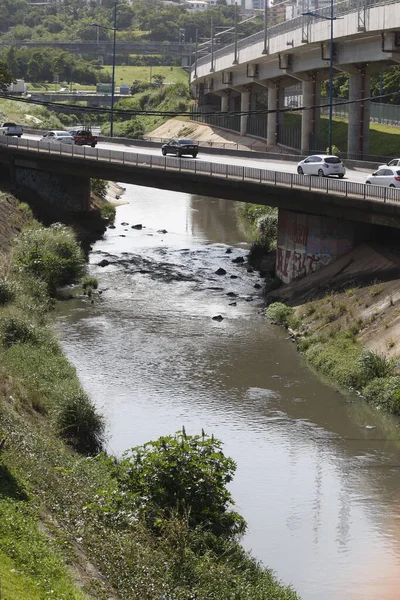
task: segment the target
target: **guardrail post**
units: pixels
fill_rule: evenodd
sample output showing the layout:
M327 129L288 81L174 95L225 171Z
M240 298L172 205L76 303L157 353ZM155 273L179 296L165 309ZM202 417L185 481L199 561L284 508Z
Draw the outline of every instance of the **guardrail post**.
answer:
M167 167L167 158L165 155L164 160L164 168L166 171Z
M245 167L243 165L242 170L242 180L244 181L245 176L244 175L245 171Z
M259 181L261 185L262 182L262 171L263 170L259 169Z
M293 188L293 174L290 174L290 187Z
M226 164L226 170L225 177L228 178L228 164Z
M84 150L84 158L86 158L86 148L87 147L83 146Z
M384 203L386 203L387 197L387 189L389 189L385 187L384 190Z
M345 185L345 195L347 198L348 194L348 183L346 180Z
M138 166L138 153L136 153L136 166Z
M152 168L152 156L150 153L150 168Z
M276 187L277 183L277 173L275 170L274 175L274 184Z

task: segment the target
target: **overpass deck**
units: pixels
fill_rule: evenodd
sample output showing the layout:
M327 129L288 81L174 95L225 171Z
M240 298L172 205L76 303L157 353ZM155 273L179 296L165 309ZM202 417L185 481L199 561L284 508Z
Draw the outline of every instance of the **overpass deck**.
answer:
M252 167L223 164L117 150L83 147L43 142L35 140L1 137L0 142L0 162L24 168L102 178L145 186L172 190L273 206L301 211L310 214L330 215L368 223L377 223L400 228L400 189L384 187L328 178L319 178Z

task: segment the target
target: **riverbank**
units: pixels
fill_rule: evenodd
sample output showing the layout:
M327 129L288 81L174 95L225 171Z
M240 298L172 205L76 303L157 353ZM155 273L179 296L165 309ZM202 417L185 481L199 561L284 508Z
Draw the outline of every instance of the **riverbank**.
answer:
M400 354L400 255L397 247L390 248L364 243L326 267L306 277L267 293L267 301L270 307L266 312L274 319L275 302L288 307L287 311L280 309L278 320L288 327L300 350L314 368L342 388L356 390L368 401L376 406L400 415L400 372L398 366L398 358Z
M216 537L199 529L192 531L177 517L161 532L148 527L136 514L132 497L124 492L116 475L117 463L113 457L91 457L98 449L86 446L87 432L82 427L93 415L87 408L75 371L68 363L51 331L51 312L53 304L40 281L33 277L22 295L19 291L19 280L12 265L17 254L8 252L28 226L33 237L42 231L38 223L33 222L29 208L8 195L0 205L0 224L15 223L14 230L3 234L0 297L1 362L0 373L0 439L4 440L0 453L0 574L3 596L9 600L41 600L51 594L61 600L148 598L158 600L165 594L174 598L207 600L211 595L217 600L267 598L295 600L298 596L288 588L279 584L270 571L257 564L234 539ZM85 303L100 302L96 281L91 277L83 281L82 287L68 289L68 296L75 294ZM4 323L12 323L12 336L5 337ZM33 256L31 250L19 254L20 258ZM64 257L78 250L71 246ZM79 427L72 430L71 417ZM76 400L72 404L67 401L73 396Z

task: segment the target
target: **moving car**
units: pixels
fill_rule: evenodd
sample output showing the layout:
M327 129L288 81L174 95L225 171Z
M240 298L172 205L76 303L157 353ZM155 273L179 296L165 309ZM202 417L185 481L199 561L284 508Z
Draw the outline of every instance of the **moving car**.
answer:
M167 143L162 146L162 153L165 157L168 154L173 154L178 157L185 155L192 155L193 158L196 158L199 148L197 143L193 139L174 138Z
M93 135L90 127L83 127L85 128L74 129L69 131L69 133L74 139L75 144L81 146L88 145L94 148L96 145L98 140L97 137Z
M376 171L370 175L366 181L366 184L373 184L381 186L392 187L400 187L400 166L394 167L383 166L381 169L381 167Z
M11 136L16 136L20 138L23 133L23 127L12 122L5 122L0 124L0 135Z
M388 167L395 167L400 166L400 158L396 158L391 160L387 163L379 166L378 169L380 169Z
M40 141L59 143L75 144L74 139L69 132L53 130L54 131L49 131L42 137Z
M297 166L297 173L299 174L316 175L320 177L332 176L335 175L340 178L344 177L346 170L340 158L334 155L315 154L299 162Z

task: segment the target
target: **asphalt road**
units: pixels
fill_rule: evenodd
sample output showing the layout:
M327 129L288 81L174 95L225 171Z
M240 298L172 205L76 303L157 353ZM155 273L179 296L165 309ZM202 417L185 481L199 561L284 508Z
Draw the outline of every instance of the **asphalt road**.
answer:
M196 160L215 163L245 166L281 172L293 173L297 173L297 163L295 162L280 160L271 160L259 158L252 158L250 151L248 157L238 157L215 154L208 154L202 153L201 148ZM150 147L135 145L134 142L127 144L115 144L108 142L99 142L97 146L99 148L115 150L122 150L125 152L131 152L150 155L161 155L161 143L159 148ZM362 170L347 169L345 177L347 180L360 183L365 183L367 176L372 172L368 169ZM40 140L42 136L31 134L24 134L24 139ZM185 161L185 156L181 160Z

